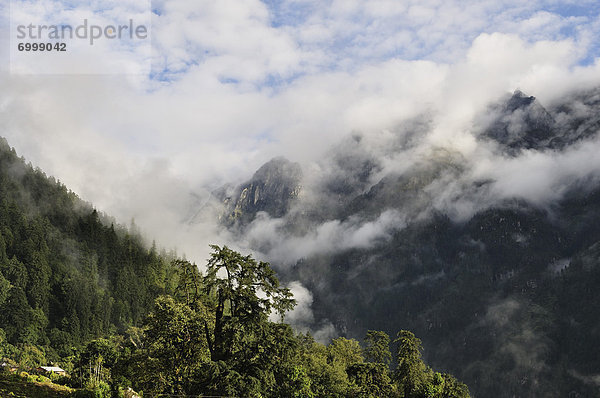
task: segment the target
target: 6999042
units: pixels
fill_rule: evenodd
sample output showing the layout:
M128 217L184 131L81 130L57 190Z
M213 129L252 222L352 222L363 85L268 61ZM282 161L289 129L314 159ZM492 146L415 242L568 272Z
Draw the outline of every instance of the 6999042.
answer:
M35 43L37 42L32 43L26 42L28 43L18 43L17 47L18 51L33 52L55 51L62 52L66 51L66 43L59 42L55 43Z

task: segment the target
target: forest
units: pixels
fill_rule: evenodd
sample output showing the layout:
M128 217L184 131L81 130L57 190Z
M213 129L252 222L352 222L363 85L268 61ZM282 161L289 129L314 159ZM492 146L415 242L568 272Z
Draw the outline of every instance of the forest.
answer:
M399 330L393 339L382 331L369 330L362 341L339 336L326 344L318 342L310 335L297 332L285 321L285 313L294 307L295 301L288 289L281 285L269 264L241 254L224 246L212 246L212 255L201 273L197 265L145 243L135 224L125 228L80 199L63 185L25 162L3 139L0 143L0 355L3 369L0 381L0 393L15 396L29 396L22 392L23 383L47 383L65 388L56 390L56 396L91 397L125 397L135 391L145 396L314 397L469 397L468 387L449 374L434 371L423 362L421 341L411 331ZM35 370L41 366L58 366L66 371L66 375L40 374Z

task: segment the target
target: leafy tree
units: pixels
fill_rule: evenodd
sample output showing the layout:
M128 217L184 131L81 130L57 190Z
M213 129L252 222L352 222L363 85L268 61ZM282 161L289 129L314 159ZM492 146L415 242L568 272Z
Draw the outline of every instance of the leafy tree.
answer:
M33 368L44 365L46 361L46 355L45 351L41 348L37 346L29 344L22 344L17 347L18 348L16 360L20 366L26 368L26 369Z
M470 396L468 389L464 384L457 381L453 376L432 371L422 360L421 355L422 347L421 340L415 337L414 333L404 330L398 332L397 339L394 341L398 343L397 359L398 365L394 373L394 379L398 387L399 392L405 397L426 398L469 398Z
M122 367L131 369L129 378L137 380L139 386L151 393L234 395L252 396L268 394L285 390L293 381L289 379L289 369L294 367L297 341L289 325L270 322L268 317L273 311L281 315L295 304L288 289L282 288L269 265L242 255L225 247L212 246L213 252L205 275L201 274L195 265L183 260L176 260L172 263L178 270L178 285L176 289L176 298L164 296L157 299L152 313L146 318L143 336L139 338L142 349L132 355L145 363L141 368L130 364Z
M283 319L283 314L296 304L288 288L281 288L274 272L267 263L255 260L250 256L243 256L225 246L221 247L211 244L213 251L209 260L206 273L202 281L202 287L209 312L213 317L214 322L205 321L205 327L206 337L212 361L228 360L232 358L236 351L240 349L239 343L253 334L260 334L262 326L266 323L271 312L278 313Z
M277 387L274 396L284 396L294 398L312 398L316 396L313 390L313 386L315 383L310 377L306 368L303 364L290 363L282 367L281 372L276 383Z
M377 363L355 363L347 368L347 373L350 381L349 396L354 397L368 398L393 397L397 395L396 389L389 375L389 369L385 364Z
M348 377L345 369L341 366L336 366L331 362L327 347L317 341L309 334L299 336L301 359L301 363L311 381L311 390L314 396L321 397L341 397L345 396L348 388Z
M89 341L80 353L79 353L73 375L79 379L80 385L92 389L104 389L107 382L110 381L111 375L110 369L114 366L118 358L118 342L108 339L103 338Z
M444 386L440 396L442 398L470 398L469 388L463 383L458 381L455 377L449 374L442 374L443 382Z
M330 363L340 366L345 370L349 366L356 363L362 363L364 360L359 342L353 339L349 339L342 337L340 337L333 340L327 347L328 353L328 358Z
M423 395L426 397L441 397L444 391L445 387L445 380L439 372L436 372L431 375L430 379L423 387Z
M149 386L151 391L169 391L169 393L183 393L186 389L186 384L191 378L192 373L196 371L196 367L209 359L209 353L204 333L206 314L194 310L184 303L178 303L172 297L164 296L157 299L154 309L145 322L146 329L142 341L148 359L142 372L151 372L157 380L152 381L152 377L138 376L141 380L148 380L152 384L143 386L147 391Z

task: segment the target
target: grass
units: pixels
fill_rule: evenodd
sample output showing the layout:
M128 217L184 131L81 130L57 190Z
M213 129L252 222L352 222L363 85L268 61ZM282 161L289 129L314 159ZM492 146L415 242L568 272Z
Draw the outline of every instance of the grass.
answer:
M68 387L52 383L53 382L30 382L16 374L10 374L0 373L0 397L7 398L62 398L70 396L74 390Z

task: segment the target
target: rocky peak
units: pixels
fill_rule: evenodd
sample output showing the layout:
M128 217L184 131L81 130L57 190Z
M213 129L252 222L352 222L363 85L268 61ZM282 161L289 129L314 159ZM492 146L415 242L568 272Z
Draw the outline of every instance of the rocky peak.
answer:
M517 89L508 100L491 108L491 113L494 115L492 121L482 135L499 143L505 152L513 156L525 149L542 149L548 147L550 142L556 136L555 120L533 96L528 96Z
M222 219L225 224L241 223L246 224L252 221L258 212L263 211L275 218L284 216L289 209L291 202L299 195L302 172L300 165L292 162L282 157L277 157L266 163L258 169L250 180L235 188L232 195L220 197L226 208Z
M275 184L294 185L298 183L302 175L302 171L299 164L291 162L283 157L277 157L272 159L260 167L254 174L250 182L267 186Z
M522 91L516 90L513 94L511 98L507 101L505 105L505 109L509 112L513 112L519 109L525 109L537 100L534 96L529 96L525 95Z

